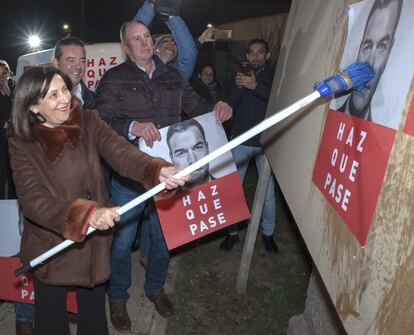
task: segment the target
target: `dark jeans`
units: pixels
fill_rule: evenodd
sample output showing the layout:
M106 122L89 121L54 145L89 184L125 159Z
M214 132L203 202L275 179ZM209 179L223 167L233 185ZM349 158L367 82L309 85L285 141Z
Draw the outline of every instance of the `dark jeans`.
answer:
M135 238L138 225L138 220L144 211L145 204L141 204L122 215L113 240L111 254L111 269L112 273L110 282L107 289L108 298L111 303L116 303L125 302L129 299L128 289L131 284L131 247ZM164 240L157 214L154 209L148 212L143 221L142 233L146 236L146 250L147 262L145 274L145 283L144 288L147 294L162 292L168 270L169 260L169 253ZM111 183L111 197L114 204L121 206L132 200L142 194L144 191L127 179L114 176Z
M254 160L258 174L260 174L266 160L266 157L261 147L253 147L244 145L240 145L232 150L233 157L240 177L241 183L243 183L248 166L251 160ZM270 236L274 233L276 226L275 220L276 218L275 189L273 175L271 175L266 193L264 205L261 217L261 224L263 232L263 235ZM237 233L237 225L232 225L227 229L227 233L232 235Z
M66 309L66 298L68 287L47 285L35 279L35 320L34 335L70 335L68 315ZM105 285L100 285L93 288L76 288L78 309L77 335L89 335L94 334L105 335L109 335L107 324L105 305Z
M147 205L146 214L142 223L142 228L140 242L140 254L146 257L147 259L145 271L145 280L144 289L147 294L162 293L168 271L170 255L165 242L158 216L153 201Z

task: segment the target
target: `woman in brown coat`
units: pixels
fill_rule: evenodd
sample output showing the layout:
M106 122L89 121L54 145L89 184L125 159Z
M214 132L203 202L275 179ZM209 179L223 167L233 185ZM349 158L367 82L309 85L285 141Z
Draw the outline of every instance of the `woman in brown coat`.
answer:
M26 219L21 245L21 260L25 263L66 239L78 242L34 271L36 296L35 311L35 334L48 335L70 335L66 310L66 293L68 287L76 287L78 306L78 334L108 334L105 310L105 282L110 278L110 247L114 222L119 219L116 207L110 207L100 164L100 157L104 158L112 168L122 175L140 182L148 188L164 180L169 189L184 185L185 180L171 177L179 170L163 159L153 158L143 153L114 132L101 120L95 110L82 111L79 102L70 96L71 82L54 67L35 67L24 73L17 85L12 115L14 134L9 141L12 169L18 197ZM89 225L98 230L93 236L84 237Z

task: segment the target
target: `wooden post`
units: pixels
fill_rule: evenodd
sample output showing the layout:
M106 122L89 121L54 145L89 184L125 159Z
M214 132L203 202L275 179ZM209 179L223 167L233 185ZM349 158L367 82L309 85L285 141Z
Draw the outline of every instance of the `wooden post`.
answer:
M246 239L244 245L242 256L237 279L237 293L244 294L246 290L248 277L256 240L258 230L267 189L271 174L271 169L269 163L266 158L262 171L259 171L259 177L252 208L251 219L247 229Z

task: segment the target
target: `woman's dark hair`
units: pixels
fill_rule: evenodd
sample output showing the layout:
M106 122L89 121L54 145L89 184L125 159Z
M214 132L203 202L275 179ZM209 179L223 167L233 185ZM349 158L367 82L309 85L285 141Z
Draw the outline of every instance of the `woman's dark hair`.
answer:
M14 94L14 100L12 110L12 121L13 133L24 140L31 141L34 139L31 130L32 126L38 122L34 113L30 111L30 107L38 104L46 95L49 89L52 80L55 75L58 75L62 77L68 89L71 91L72 87L72 82L67 76L63 74L57 69L51 66L37 66L27 70L18 80Z
M201 74L206 67L210 67L213 71L213 75L215 76L215 69L213 65L209 63L203 63L205 64L201 64L197 67L198 69L197 73L201 75Z

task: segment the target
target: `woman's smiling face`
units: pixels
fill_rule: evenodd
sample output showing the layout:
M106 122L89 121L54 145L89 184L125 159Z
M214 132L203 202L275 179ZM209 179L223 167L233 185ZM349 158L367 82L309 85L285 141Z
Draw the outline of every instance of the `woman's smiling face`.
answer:
M51 81L50 86L47 93L44 98L40 100L38 104L33 107L32 111L35 113L40 113L46 120L45 125L52 128L60 125L69 119L71 103L71 94L64 81L62 77L56 74Z

